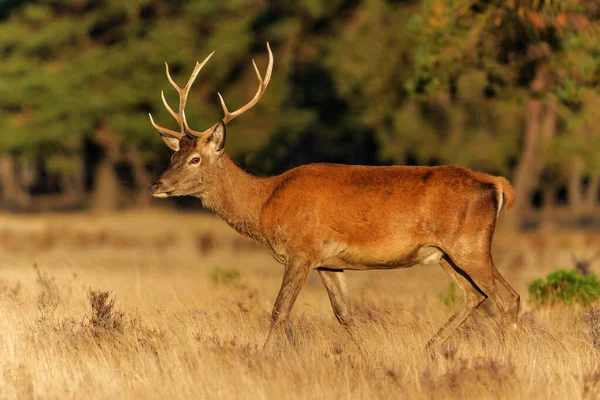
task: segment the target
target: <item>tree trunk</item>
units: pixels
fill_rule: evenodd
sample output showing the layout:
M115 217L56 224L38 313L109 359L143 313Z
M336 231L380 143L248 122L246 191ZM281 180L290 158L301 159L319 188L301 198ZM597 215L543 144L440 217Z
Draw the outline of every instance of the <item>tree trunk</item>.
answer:
M139 208L145 208L150 205L151 197L148 192L148 187L151 181L151 177L146 169L142 158L136 148L132 147L128 149L126 156L132 168L132 172L136 191L137 191L136 200L136 206Z
M576 218L581 216L584 211L584 203L583 184L582 179L583 175L584 163L582 159L578 156L573 156L571 160L571 166L569 171L568 184L568 207L572 217Z
M95 184L92 196L91 203L92 209L99 211L103 211L116 210L120 205L120 196L121 186L116 171L116 165L120 157L120 151L121 141L117 134L105 127L101 127L96 131L95 138L97 143L103 150L103 156L96 169L95 176Z
M25 208L31 204L31 196L27 188L23 184L20 170L14 157L9 155L0 156L0 180L2 201L6 204L21 208Z
M600 189L600 173L595 173L590 176L590 181L584 199L584 208L588 213L593 213L595 209L598 204L598 200Z
M542 224L546 223L550 221L555 210L556 205L555 198L556 191L556 187L552 185L547 187L543 189L543 201L540 214L541 216Z
M77 164L76 173L74 174L60 174L58 177L58 183L61 194L60 198L62 198L65 204L79 204L83 203L85 195L85 178L84 173L85 167L82 154L78 154L75 159Z
M537 68L535 77L530 86L531 93L526 108L526 122L524 144L522 151L513 181L516 194L516 200L513 211L508 214L507 223L510 228L517 229L520 227L521 221L523 216L530 206L531 196L537 182L538 168L540 133L542 125L543 103L539 93L546 89L547 83L548 67L544 65Z
M544 103L544 111L541 126L541 135L542 141L549 141L554 137L556 130L558 115L555 104L548 98ZM551 183L549 186L543 189L543 202L540 214L540 226L545 227L552 226L555 207L556 207L555 198L557 187ZM532 173L537 181L544 169L539 161Z
M119 207L120 203L119 199L120 185L115 169L115 165L108 157L104 157L98 165L95 172L95 184L91 199L91 208L97 211L106 211L115 210Z

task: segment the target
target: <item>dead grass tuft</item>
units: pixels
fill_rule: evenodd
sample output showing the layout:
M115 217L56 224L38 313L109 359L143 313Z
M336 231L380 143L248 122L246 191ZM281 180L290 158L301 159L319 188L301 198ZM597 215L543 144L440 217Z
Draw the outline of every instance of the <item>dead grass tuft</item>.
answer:
M597 350L600 350L600 303L599 305L591 306L587 311L584 317L584 322L587 324L592 343Z
M20 292L21 293L23 286L21 282L17 281L9 283L0 280L0 298L5 299L11 299L13 300L19 297Z
M39 314L38 323L46 326L54 322L54 317L56 310L58 306L58 300L52 296L47 295L47 292L43 291L38 294L37 300L37 306Z
M119 334L123 334L125 325L125 316L124 312L115 310L115 297L111 297L111 293L107 291L97 291L89 289L87 295L90 308L90 316L87 317L87 325L94 337L99 337L114 336Z
M34 264L33 267L35 271L36 275L36 282L39 286L42 292L44 299L43 299L47 304L52 304L56 303L57 306L60 301L59 289L54 276L50 277L46 272L41 271L37 264Z
M421 383L428 393L437 398L441 397L462 398L502 398L507 391L516 383L515 367L512 362L499 360L491 358L478 357L473 359L460 359L451 363L448 371L438 376L434 376L431 372L425 373L421 379Z
M595 371L585 375L583 379L583 383L582 398L587 400L587 399L591 400L600 398L600 371Z

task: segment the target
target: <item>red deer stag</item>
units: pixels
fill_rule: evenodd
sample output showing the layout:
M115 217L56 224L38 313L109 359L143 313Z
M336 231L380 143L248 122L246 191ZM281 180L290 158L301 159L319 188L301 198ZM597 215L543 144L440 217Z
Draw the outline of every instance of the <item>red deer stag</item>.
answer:
M200 198L204 204L240 233L266 246L276 260L285 266L281 287L272 312L271 325L265 346L272 345L278 329L288 318L293 305L311 270L317 269L326 288L336 317L343 326L350 322L350 304L343 270L388 269L410 267L422 262L438 262L462 290L463 301L459 309L428 343L428 347L443 341L489 296L495 298L504 326L516 326L520 296L495 269L490 250L496 221L503 203L507 209L514 203L515 195L510 183L504 178L476 172L457 166L422 167L414 166L366 166L323 164L304 165L272 177L257 177L245 172L224 152L227 123L256 105L264 94L272 74L273 55L267 42L269 61L264 80L254 64L259 83L257 92L251 102L231 113L219 93L224 115L222 120L203 132L194 131L188 126L184 110L191 85L212 54L195 67L185 87L181 88L173 81L166 66L167 79L180 95L179 112L174 112L162 95L163 104L180 125L180 131L170 130L151 121L173 153L169 167L151 187L151 194L160 198L189 195Z

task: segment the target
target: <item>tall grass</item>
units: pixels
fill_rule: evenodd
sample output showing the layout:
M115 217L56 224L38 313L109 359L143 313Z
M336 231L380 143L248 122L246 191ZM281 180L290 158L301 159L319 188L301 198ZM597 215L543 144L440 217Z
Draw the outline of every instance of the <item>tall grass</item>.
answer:
M259 354L268 329L270 310L280 284L282 269L268 254L250 246L242 246L221 222L207 217L160 213L141 214L16 217L3 217L0 227L5 236L70 231L69 235L37 248L35 241L7 248L0 243L0 353L0 398L303 398L441 398L539 398L600 398L600 352L597 348L598 308L556 306L531 310L525 303L518 331L503 334L497 328L493 310L476 314L433 358L422 346L452 313L457 303L447 301L450 280L440 268L420 267L395 271L350 273L348 277L355 315L355 325L349 332L337 324L330 309L327 296L316 274L311 275L293 311L290 340L283 340L277 353ZM518 237L500 232L494 245L497 265L525 298L527 283L570 261L572 252L589 252L600 244L600 238L594 233L574 233L570 235L534 234ZM79 247L72 240L80 232L107 236L104 241ZM112 236L130 238L129 246L111 246ZM163 235L171 235L167 245L152 247ZM198 237L210 236L210 252Z

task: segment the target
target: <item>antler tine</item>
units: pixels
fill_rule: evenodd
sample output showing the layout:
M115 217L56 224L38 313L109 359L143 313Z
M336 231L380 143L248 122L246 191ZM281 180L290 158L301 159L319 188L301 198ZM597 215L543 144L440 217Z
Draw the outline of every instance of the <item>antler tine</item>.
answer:
M254 60L252 60L258 81L258 88L256 93L250 102L243 106L233 112L229 111L221 94L218 93L219 98L224 112L223 123L226 124L238 116L255 106L262 97L270 80L273 67L273 55L269 44L267 41L267 46L269 58L266 74L264 80L262 77L258 69ZM213 130L212 126L208 131Z
M183 88L179 87L171 77L168 64L165 61L165 67L167 78L171 85L175 88L179 95L179 109L177 113L170 107L164 95L164 91L161 91L161 97L164 105L169 112L176 120L180 126L182 132L178 132L164 127L155 123L150 114L150 118L153 126L164 136L164 134L171 135L180 139L185 135L189 136L194 135L198 136L200 133L190 129L187 123L184 110L189 92L200 71L212 56L214 51L206 57L202 63L197 62L193 71L187 83Z
M176 89L178 93L182 93L181 92L182 89L175 83L170 74L170 72L169 67L167 62L165 62L165 65L166 75L171 85Z
M173 117L177 120L179 120L179 116L178 113L174 112L166 100L164 95L164 91L161 90L161 96L163 103L165 107Z
M182 110L182 117L185 131L189 134L197 137L201 137L204 133L205 132L201 132L193 130L189 127L185 114L185 110Z
M156 130L157 128L157 130L161 136L172 136L178 139L182 139L185 135L184 133L173 130L157 124L155 123L151 114L150 112L149 114L149 118L150 116L151 123Z
M184 110L189 92L193 84L199 73L204 66L213 55L215 52L213 51L206 57L202 63L197 62L195 67L187 83L184 88L180 89L180 112L183 116L183 110Z
M183 88L178 86L171 77L168 65L169 64L165 63L166 74L170 83L177 91L180 97L179 106L179 112L175 112L168 104L166 100L163 92L161 92L161 96L163 103L169 112L177 121L181 128L181 133L164 127L155 123L150 114L150 118L153 125L163 136L168 135L176 137L180 139L185 135L189 136L204 137L212 132L217 124L202 132L192 130L187 123L185 112L185 107L190 89L200 71L214 53L214 51L206 57L202 63L197 63L187 83ZM218 93L224 113L222 121L226 124L238 116L250 109L257 104L264 94L271 77L274 63L273 56L269 43L267 41L267 48L269 57L269 61L264 79L261 75L254 60L252 60L254 69L258 80L258 89L251 101L233 112L229 111L221 94Z
M191 129L188 124L185 113L185 107L189 91L195 80L200 71L212 56L214 53L214 51L208 55L202 63L197 63L186 85L182 90L183 94L180 91L180 112L184 131L186 134L198 137L202 136L203 132L196 131Z

